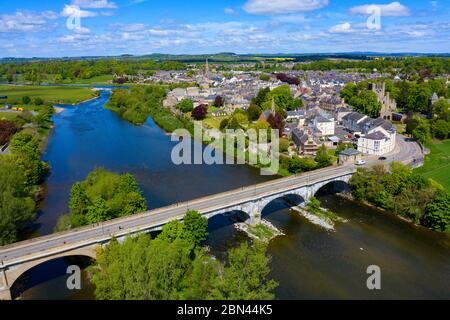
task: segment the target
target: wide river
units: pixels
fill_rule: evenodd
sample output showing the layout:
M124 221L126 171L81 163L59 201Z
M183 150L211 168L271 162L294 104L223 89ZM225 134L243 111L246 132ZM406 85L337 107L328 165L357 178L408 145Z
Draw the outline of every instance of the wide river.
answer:
M264 218L270 221L286 234L272 241L269 246L272 275L280 284L276 292L276 299L371 299L375 298L394 299L450 299L450 235L437 233L415 226L384 213L349 202L334 195L324 195L320 197L324 207L329 208L349 221L337 225L335 232L328 232L310 223L295 212L281 199L273 202L263 212ZM264 181L275 178L261 176L258 170L245 166L173 165L171 159L172 148L175 144L150 118L144 126L135 127L103 107L109 98L109 92L103 91L100 98L74 107L66 107L65 111L54 116L55 126L43 157L51 166L51 173L46 183L46 194L36 226L37 233L41 235L52 233L60 215L67 213L70 189L74 182L82 180L96 167L103 167L118 173L129 172L135 175L151 209ZM84 279L81 291L69 291L66 287L66 267L73 262L60 259L39 266L31 270L18 280L14 286L15 295L27 299L90 299L94 297L92 285ZM213 252L220 257L226 249L247 240L246 235L234 230L230 217L221 215L210 220L208 245L212 247ZM369 291L366 284L367 268L373 264L381 268L381 290ZM78 258L76 263L87 262Z

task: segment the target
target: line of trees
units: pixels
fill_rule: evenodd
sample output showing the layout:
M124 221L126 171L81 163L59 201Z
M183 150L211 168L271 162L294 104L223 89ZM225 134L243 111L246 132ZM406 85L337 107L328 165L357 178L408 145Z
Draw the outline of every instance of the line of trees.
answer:
M188 211L183 222L177 221L172 221L164 227L161 234L154 239L147 235L141 235L136 238L127 238L122 244L114 240L103 250L98 253L98 265L92 269L93 275L92 280L96 287L96 298L102 300L228 300L268 300L274 298L274 289L279 285L268 277L270 270L269 266L270 258L266 253L266 248L263 244L257 243L251 245L244 243L240 247L229 250L226 261L222 262L209 254L206 247L202 245L208 234L207 230L208 220L195 211Z
M371 72L375 69L379 72L395 74L398 72L403 75L405 79L414 81L439 75L448 74L450 73L450 58L428 57L408 57L406 58L391 58L367 60L329 60L329 59L310 62L311 63L299 63L294 66L294 70L318 70L322 71L337 70L355 69L367 72Z
M44 107L35 118L31 116L27 123L34 123L35 128L21 131L15 134L11 138L10 134L15 130L12 124L8 122L9 133L2 137L6 139L3 142L10 139L10 154L6 155L0 155L0 246L10 244L20 240L22 232L35 217L36 202L35 201L39 192L39 186L43 181L48 171L48 167L46 163L40 160L41 151L39 142L43 140L43 132L47 132L51 122L50 118L53 114L53 108L48 109Z
M109 75L127 75L150 74L157 70L185 70L187 66L183 63L175 61L170 61L158 62L154 60L122 60L100 59L95 60L63 61L59 60L32 62L8 63L0 64L0 74L5 76L7 81L12 82L24 81L38 84L45 81L49 81L58 83L84 79L90 79L98 76Z
M392 163L389 171L383 166L375 166L371 168L359 168L356 174L351 178L350 183L353 197L357 200L361 201L365 201L393 213L407 218L418 224L423 225L437 231L450 232L450 194L440 185L432 180L428 180L420 175L413 172L412 169L400 163Z

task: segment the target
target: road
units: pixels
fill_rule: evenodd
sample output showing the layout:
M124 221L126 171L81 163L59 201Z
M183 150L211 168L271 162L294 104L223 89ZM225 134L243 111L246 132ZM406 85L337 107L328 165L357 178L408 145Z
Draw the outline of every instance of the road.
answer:
M120 237L124 235L147 230L161 226L174 219L181 219L188 210L196 210L202 213L206 213L249 201L259 197L266 196L286 190L291 190L295 186L307 185L352 173L357 169L355 165L344 166L327 168L299 175L279 179L256 185L242 188L154 210L144 213L89 226L74 230L33 239L0 248L0 267L17 264L24 260L28 260L55 252L67 251L83 245L103 242L109 240L111 236ZM395 161L401 161L408 165L412 164L414 159L422 159L420 147L415 143L399 135L396 151L385 157L388 159L380 162L386 164ZM367 165L379 163L378 157L367 157Z

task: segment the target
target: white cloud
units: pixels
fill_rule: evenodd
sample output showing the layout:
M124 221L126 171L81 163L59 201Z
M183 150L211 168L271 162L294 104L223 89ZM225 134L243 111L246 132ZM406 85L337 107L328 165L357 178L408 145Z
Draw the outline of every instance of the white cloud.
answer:
M47 30L50 26L50 20L58 19L58 14L54 12L50 11L40 12L42 13L30 12L18 11L14 14L9 14L0 15L0 32L37 32Z
M98 13L85 10L81 10L80 7L79 7L75 5L65 5L61 14L64 17L78 17L83 18L94 17L98 15L96 14Z
M369 15L373 14L372 8L378 7L382 16L389 16L393 17L404 16L410 16L410 10L405 6L398 2L393 2L388 4L383 5L379 4L368 4L354 7L350 9L350 14L356 14Z
M72 0L72 4L81 8L98 9L116 9L117 5L114 3L107 0Z
M249 0L244 6L245 11L251 14L261 15L284 14L290 13L310 11L324 7L328 5L329 0L268 0Z
M347 22L341 24L339 24L332 27L329 30L330 33L345 33L352 32L353 30L351 24Z

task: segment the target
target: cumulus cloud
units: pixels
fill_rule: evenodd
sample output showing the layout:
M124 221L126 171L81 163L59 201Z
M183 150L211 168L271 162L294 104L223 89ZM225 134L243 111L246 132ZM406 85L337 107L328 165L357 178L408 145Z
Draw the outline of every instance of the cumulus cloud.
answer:
M244 10L250 14L261 15L284 14L290 13L310 11L318 9L327 6L330 0L280 0L276 1L258 0L249 0L244 6Z
M47 30L50 26L50 20L57 19L59 15L56 13L51 11L47 11L39 13L33 12L18 11L14 14L6 14L0 15L0 32L37 32Z
M346 23L339 24L332 27L329 30L330 33L346 33L354 31L352 29L352 28L351 24L348 22L344 22Z
M380 12L382 16L389 16L393 17L404 16L410 16L410 10L399 2L393 2L388 4L383 5L379 4L368 4L354 7L350 9L350 13L353 14L370 15L374 13L371 9L375 8L379 8Z

